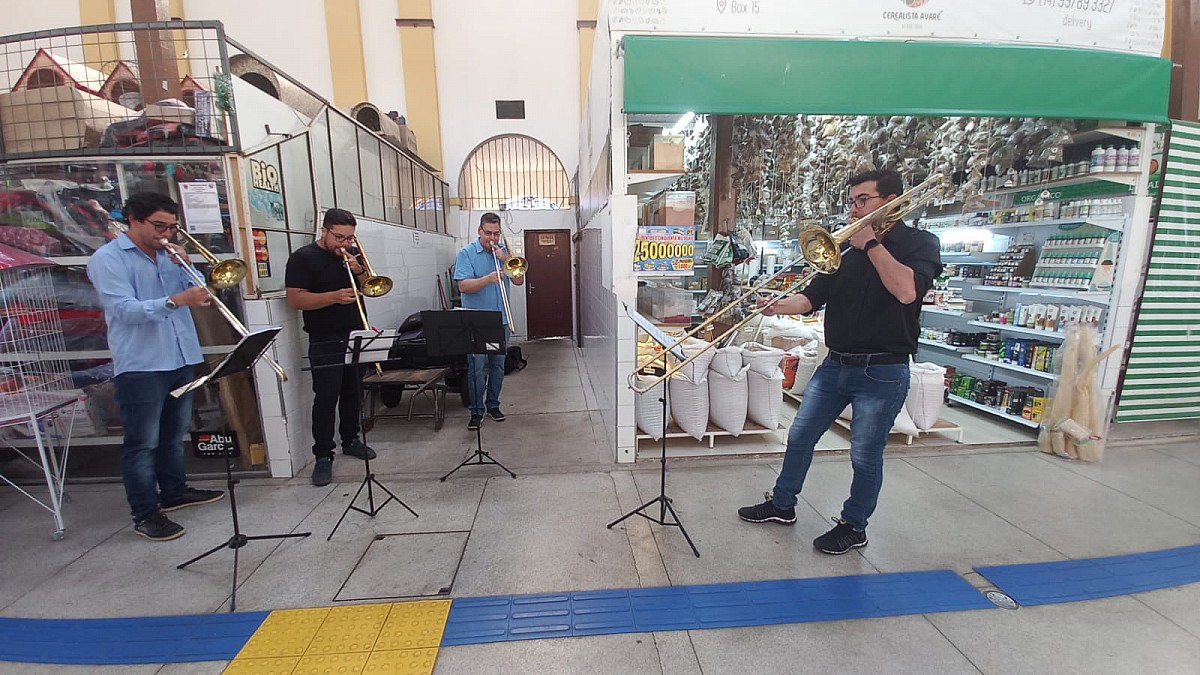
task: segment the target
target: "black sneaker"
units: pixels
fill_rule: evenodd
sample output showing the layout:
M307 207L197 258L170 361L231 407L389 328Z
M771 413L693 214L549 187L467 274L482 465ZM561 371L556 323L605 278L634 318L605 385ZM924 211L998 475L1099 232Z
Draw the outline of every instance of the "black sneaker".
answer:
M771 497L767 497L763 503L738 509L738 514L741 519L752 523L776 522L786 525L793 525L796 521L795 508L780 509L775 506Z
M497 408L488 409L487 414L492 420L499 422L505 421L506 417L504 413L497 407Z
M183 527L167 518L162 512L158 511L140 522L135 523L134 531L141 536L154 541L169 541L180 537L186 532Z
M324 486L329 484L332 479L332 469L333 457L321 457L316 459L312 475L311 481L314 486Z
M472 415L469 422L467 426L468 430L479 430L482 420L482 416Z
M840 555L848 552L852 549L866 546L868 542L865 531L855 529L849 524L839 518L832 518L836 524L834 528L814 540L813 544L816 549L824 553L834 555Z
M343 446L342 450L343 454L360 459L375 459L377 455L375 451L360 440L356 440L347 445Z
M168 512L191 506L211 503L222 500L225 494L222 490L205 490L186 487L183 493L179 496L162 502L160 509L161 512Z

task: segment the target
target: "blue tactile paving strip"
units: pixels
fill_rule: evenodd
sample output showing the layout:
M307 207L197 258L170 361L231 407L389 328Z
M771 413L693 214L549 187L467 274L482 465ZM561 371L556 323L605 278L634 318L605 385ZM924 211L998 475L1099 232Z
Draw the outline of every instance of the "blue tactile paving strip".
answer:
M0 618L0 660L7 661L65 664L122 664L206 661L224 661L233 659L270 612L249 612L245 613L105 619L28 619Z
M978 572L994 583L998 588L1022 605L1038 605L1070 602L1137 593L1181 585L1200 581L1200 544L1179 548L1101 558L975 568Z
M823 621L994 608L979 592L954 572L940 571L671 587L455 599L443 635L443 646L544 638L640 632L704 629Z

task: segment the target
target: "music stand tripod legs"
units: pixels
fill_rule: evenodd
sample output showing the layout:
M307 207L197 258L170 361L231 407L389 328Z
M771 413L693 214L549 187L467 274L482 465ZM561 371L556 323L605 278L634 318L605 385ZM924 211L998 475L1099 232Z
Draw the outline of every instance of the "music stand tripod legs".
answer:
M661 441L660 488L659 495L605 526L609 529L636 514L660 526L677 527L689 545L696 557L700 557L700 553L687 532L673 507L671 498L666 495L665 484L667 466L666 459L668 413L667 408L667 386L664 381L661 398L662 406L663 425ZM644 511L655 504L659 505L659 512L657 517L652 516ZM667 520L668 511L673 520Z
M352 510L373 518L386 506L393 501L397 502L414 516L419 518L419 514L377 480L370 466L370 459L364 455L364 477L358 489L327 537L327 541L331 540L347 515ZM364 352L362 336L355 336L352 344L347 345L352 350L351 359L354 374L355 389L359 404L360 434L365 445L367 438L365 419L365 396L359 371L360 355ZM365 488L368 496L368 508L364 509L354 505ZM375 486L387 494L388 498L376 506L374 496Z
M515 479L517 475L495 459L486 451L482 450L481 424L476 428L477 440L477 445L475 452L453 469L441 477L438 481L443 482L460 469L466 466L485 465L489 464L497 466L506 472ZM467 376L470 382L471 396L472 403L478 400L477 396L477 382L474 376L475 360L468 353L468 371Z
M226 451L225 458L225 464L230 508L234 532L232 536L225 542L181 564L177 565L177 569L184 569L190 565L211 555L225 548L232 549L234 553L231 595L229 612L236 612L236 598L240 549L251 541L293 538L302 538L310 536L311 532L262 535L246 535L241 532L236 502L235 487L240 481L233 477L232 470L231 455Z

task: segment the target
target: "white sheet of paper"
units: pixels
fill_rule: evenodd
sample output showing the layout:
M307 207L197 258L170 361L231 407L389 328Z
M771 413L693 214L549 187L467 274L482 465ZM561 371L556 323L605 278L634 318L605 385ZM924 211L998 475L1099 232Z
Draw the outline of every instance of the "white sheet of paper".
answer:
M216 182L179 182L180 194L185 223L189 234L219 234L225 232L221 216L219 197Z
M625 309L627 314L634 322L637 325L664 348L669 348L671 354L677 358L681 362L686 360L687 358L680 345L675 344L676 340L668 335L655 325L647 318L634 309L625 304Z

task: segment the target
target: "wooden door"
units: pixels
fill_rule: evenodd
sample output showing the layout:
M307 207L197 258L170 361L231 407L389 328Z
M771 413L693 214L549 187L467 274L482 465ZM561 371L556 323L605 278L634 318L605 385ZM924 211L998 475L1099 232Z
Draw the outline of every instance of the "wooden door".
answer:
M525 256L529 263L525 286L528 335L529 339L572 336L572 286L570 232L566 230L528 230L524 232Z

